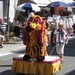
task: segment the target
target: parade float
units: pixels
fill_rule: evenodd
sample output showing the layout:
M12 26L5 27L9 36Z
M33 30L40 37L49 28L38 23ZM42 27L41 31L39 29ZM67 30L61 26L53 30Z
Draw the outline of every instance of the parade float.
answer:
M22 57L14 57L13 60L12 66L11 70L14 72L21 73L29 75L31 74L36 75L51 75L55 73L60 70L61 70L61 67L60 58L55 56L48 56L47 53L47 47L46 42L47 44L46 28L46 21L42 19L43 18L38 15L33 15L35 16L32 16L29 20L26 25L26 27L24 31L23 38L23 43L26 47L24 52L24 56Z

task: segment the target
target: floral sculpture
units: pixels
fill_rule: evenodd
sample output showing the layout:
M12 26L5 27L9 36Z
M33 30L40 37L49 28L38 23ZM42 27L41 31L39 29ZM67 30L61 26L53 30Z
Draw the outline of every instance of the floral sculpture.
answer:
M37 61L43 61L45 59L46 51L46 45L47 39L46 32L46 28L45 21L41 19L43 18L38 15L33 15L35 16L32 16L29 20L26 25L26 27L24 31L23 38L23 44L26 45L25 54L23 58L25 60L33 59L37 59Z

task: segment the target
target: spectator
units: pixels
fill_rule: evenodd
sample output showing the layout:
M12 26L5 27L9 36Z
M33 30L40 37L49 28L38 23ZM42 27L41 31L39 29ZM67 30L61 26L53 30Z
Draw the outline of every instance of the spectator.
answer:
M11 26L11 23L10 18L4 17L3 21L4 19L3 23L4 22L5 25L6 23L6 32L8 29L8 24L9 26L9 31L11 31L10 24Z
M14 18L13 22L12 23L12 24L14 27L13 31L15 36L18 37L19 37L20 33L20 26L19 28L20 24L20 22L16 19L18 18Z
M4 22L6 22L6 24L8 20L8 24L8 25L12 25L11 24L10 18L4 17Z
M24 19L20 24L20 31L23 35L24 32L24 29L26 25L26 20Z
M46 29L47 41L48 45L50 45L51 39L51 34L50 27L50 23L48 22L46 22Z
M3 35L5 36L6 32L6 26L7 24L3 22L3 21L0 17L0 27L3 31Z

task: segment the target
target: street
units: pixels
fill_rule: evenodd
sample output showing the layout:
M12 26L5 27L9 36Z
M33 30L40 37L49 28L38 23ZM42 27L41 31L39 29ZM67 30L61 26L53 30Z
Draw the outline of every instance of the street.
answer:
M0 75L22 75L24 74L15 73L11 71L12 64L13 60L12 61L13 57L19 57L23 56L24 52L24 46L22 46L22 42L21 44L4 44L6 51L8 49L8 45L12 47L9 48L12 49L6 52L5 49L3 52L1 48L0 51L1 49L0 56ZM65 50L64 59L63 63L61 64L62 68L61 70L54 74L55 75L75 75L75 38L71 38L69 41L69 43L65 46ZM50 54L51 51L55 45L49 45L47 52L48 50L48 54ZM54 50L52 54L51 53L51 57L53 55L58 56L55 50ZM4 54L1 53L5 52L4 53ZM17 48L18 46L18 50ZM14 51L11 51L12 50Z

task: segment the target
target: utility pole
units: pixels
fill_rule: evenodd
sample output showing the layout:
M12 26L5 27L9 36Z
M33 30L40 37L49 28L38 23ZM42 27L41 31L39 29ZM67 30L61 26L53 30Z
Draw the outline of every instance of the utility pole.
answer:
M7 0L7 29L6 40L7 41L9 42L9 10L10 0Z

